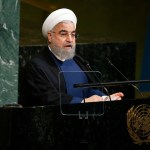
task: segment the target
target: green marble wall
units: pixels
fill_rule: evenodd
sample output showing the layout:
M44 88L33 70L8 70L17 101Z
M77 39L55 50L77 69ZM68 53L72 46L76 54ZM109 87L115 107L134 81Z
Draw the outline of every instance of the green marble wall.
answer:
M0 0L0 106L5 105L3 104L17 103L18 93L18 63L19 41L19 29L20 3L19 5L20 1L18 0Z

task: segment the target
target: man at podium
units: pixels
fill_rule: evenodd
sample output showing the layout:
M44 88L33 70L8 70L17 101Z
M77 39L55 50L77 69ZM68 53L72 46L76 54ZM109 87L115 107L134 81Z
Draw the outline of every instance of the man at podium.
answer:
M94 102L98 102L108 100L121 100L124 95L122 92L115 93L110 95L106 94L100 90L95 88L88 89L84 90L79 88L74 88L74 83L90 83L97 82L94 73L88 73L89 69L86 61L82 58L76 55L75 51L76 45L76 40L78 36L77 31L76 33L77 18L73 11L69 9L63 8L54 11L47 17L43 24L42 29L42 33L48 44L46 48L31 60L27 65L25 70L24 79L24 86L25 88L23 94L23 99L21 99L19 103L24 106L51 105L51 104L56 105L60 105L60 94L61 96L61 102L64 104L69 104Z

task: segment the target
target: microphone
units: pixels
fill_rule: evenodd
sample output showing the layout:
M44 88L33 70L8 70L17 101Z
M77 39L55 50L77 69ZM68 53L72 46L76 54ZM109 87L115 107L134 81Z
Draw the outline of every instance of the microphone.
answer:
M90 65L88 61L84 59L80 56L76 56L76 60L81 63L85 65L88 71L90 71L94 72ZM96 74L95 75L96 79L99 81L100 81Z
M99 78L95 73L93 69L91 67L88 61L83 59L82 57L78 56L76 56L76 59L80 62L81 62L87 67L88 71L92 71L94 75L98 82L101 82ZM108 90L104 85L103 87L107 94L110 100L111 102L111 99L110 94Z
M129 80L117 67L111 62L109 58L106 57L106 60L110 66L111 65L122 77L126 80L129 81ZM130 83L131 86L138 91L138 92L143 98L143 95L140 91L136 85Z

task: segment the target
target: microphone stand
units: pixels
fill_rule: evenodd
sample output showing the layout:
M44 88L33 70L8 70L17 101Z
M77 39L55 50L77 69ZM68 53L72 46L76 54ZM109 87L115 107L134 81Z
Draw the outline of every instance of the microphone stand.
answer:
M101 82L98 76L95 74L88 61L84 60L82 57L78 56L77 55L76 59L78 62L82 62L85 66L86 64L86 68L87 66L88 71L92 71L94 74L94 75L99 83L100 82ZM103 87L107 94L111 102L111 100L110 94L106 87L103 86ZM85 103L85 98L84 101Z
M108 60L108 64L109 64L122 76L125 80L129 81L129 79L125 76L124 75L124 74L120 72L118 68L113 64L112 63L109 58L106 58L107 62ZM138 91L138 92L143 98L143 95L137 86L133 85L135 84L130 83L131 86Z
M87 65L85 66L87 66L89 70L93 72L97 80L100 82L100 80L94 72L90 65L89 64L88 62ZM104 86L103 87L107 94L111 102L111 97L109 92L107 88Z
M135 83L133 84L142 83L150 83L150 80L129 80L131 81L126 81L114 82L100 83L94 83L82 84L84 83L74 84L75 89L76 88L82 88L80 87L84 88L82 87L86 88L91 87L96 87L111 86L115 86L120 85L131 84Z

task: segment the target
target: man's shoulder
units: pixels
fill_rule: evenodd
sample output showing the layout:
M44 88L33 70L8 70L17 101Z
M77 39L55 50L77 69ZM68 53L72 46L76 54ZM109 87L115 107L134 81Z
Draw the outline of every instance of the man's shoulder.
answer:
M29 65L40 66L41 66L51 63L52 58L50 54L50 52L48 48L45 48L43 49L38 53L33 56L28 62L27 64Z

